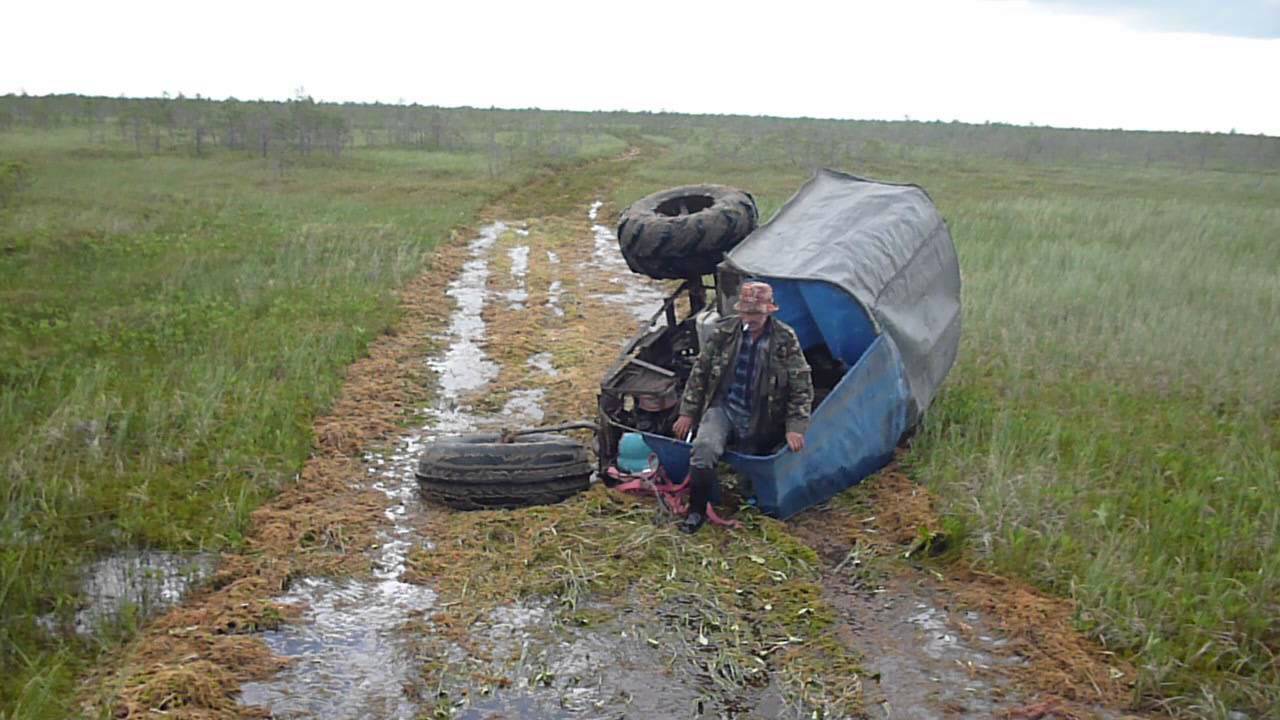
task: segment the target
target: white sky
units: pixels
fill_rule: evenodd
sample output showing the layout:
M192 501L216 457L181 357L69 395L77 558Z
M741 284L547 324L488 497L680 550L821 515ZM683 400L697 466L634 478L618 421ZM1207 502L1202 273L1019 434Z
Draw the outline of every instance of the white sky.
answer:
M1119 18L1065 13L1020 0L912 0L873 2L711 2L685 1L593 2L458 0L446 2L203 2L14 2L1 9L0 92L157 96L163 92L247 99L291 97L299 86L318 100L597 110L614 109L853 118L989 121L1072 127L1230 131L1280 135L1280 40L1137 30Z

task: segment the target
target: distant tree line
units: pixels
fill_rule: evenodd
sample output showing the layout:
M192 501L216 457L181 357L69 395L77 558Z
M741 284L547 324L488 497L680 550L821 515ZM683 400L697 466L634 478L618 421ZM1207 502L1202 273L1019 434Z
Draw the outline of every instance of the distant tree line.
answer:
M949 122L834 120L652 113L507 110L373 103L319 103L302 92L288 101L215 100L182 96L140 99L53 95L46 96L0 95L0 132L16 128L54 129L79 128L91 142L126 141L139 153L185 151L199 156L216 147L268 157L275 154L339 156L350 147L382 147L487 153L495 173L518 151L553 159L572 156L590 135L606 133L622 137L652 135L701 140L716 154L745 161L779 160L806 167L933 153L996 157L1023 163L1066 163L1093 162L1251 170L1280 170L1280 138L1259 135L1071 129Z
M808 119L769 119L738 116L718 118L719 132L709 139L719 154L740 158L747 153L772 153L795 165L813 167L832 162L828 159L875 160L894 155L904 158L941 153L958 157L978 155L1025 163L1067 163L1096 162L1135 165L1172 165L1201 168L1280 171L1280 138L1260 135L1071 129L987 123L896 121L859 121Z
M215 145L267 155L274 149L286 148L304 156L320 151L337 156L352 144L352 131L347 117L304 96L284 102L215 101L199 97L189 98L183 96L141 99L115 99L71 95L32 97L7 95L0 98L0 129L27 127L48 130L67 128L82 128L91 142L105 142L113 135L132 144L138 153L167 151L186 148L199 157Z

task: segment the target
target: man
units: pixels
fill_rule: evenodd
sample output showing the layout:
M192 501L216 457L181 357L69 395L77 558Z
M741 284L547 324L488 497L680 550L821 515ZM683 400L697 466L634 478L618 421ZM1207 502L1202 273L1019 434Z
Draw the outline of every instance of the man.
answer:
M739 451L753 454L768 453L783 440L793 453L803 450L813 396L810 370L794 330L771 315L777 310L771 286L762 282L743 282L734 309L739 315L719 322L696 360L687 382L674 429L676 437L684 440L697 422L698 428L690 460L692 485L689 512L680 530L694 534L706 521L708 499L717 482L716 465L730 443Z

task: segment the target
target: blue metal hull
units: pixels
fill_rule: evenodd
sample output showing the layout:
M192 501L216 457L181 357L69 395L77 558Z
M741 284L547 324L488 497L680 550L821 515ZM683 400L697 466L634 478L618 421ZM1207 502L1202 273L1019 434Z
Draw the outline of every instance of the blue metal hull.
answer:
M746 455L729 450L723 459L753 483L757 505L765 513L781 519L825 501L877 471L891 460L897 443L907 429L908 392L902 360L890 337L883 335L876 337L813 414L804 450L796 454L785 448L769 456ZM672 479L680 480L687 474L691 444L668 437L645 433L644 438Z

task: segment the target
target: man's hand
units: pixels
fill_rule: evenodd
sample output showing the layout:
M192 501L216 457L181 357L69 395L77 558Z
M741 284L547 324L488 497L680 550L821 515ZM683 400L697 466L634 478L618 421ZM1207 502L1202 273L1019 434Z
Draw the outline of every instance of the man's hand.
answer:
M795 432L786 432L786 442L789 448L794 452L799 452L804 448L805 443L803 434Z
M673 426L673 431L676 438L680 440L685 440L692 428L694 421L692 417L685 415L680 415L677 419Z
M684 439L689 436L689 430L694 429L694 420L688 415L681 415L680 418L676 418L676 424L671 426L671 432L676 433L676 439Z

